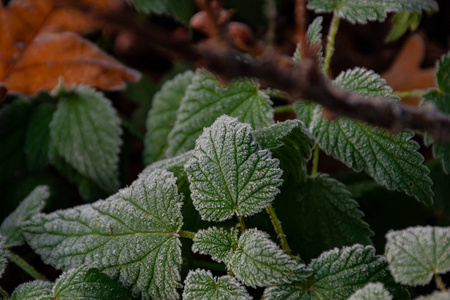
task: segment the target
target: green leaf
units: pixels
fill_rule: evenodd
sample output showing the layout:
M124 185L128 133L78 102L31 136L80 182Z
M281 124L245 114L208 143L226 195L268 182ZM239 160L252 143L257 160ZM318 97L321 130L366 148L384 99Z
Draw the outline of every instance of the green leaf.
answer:
M212 259L220 263L223 262L229 264L231 260L232 256L238 245L238 240L237 231L233 230L229 232L222 228L211 227L205 230L199 230L195 235L193 241L192 252L197 253L210 255Z
M25 145L24 149L26 156L27 165L29 170L33 172L40 171L48 165L48 157L50 138L50 132L49 125L55 111L55 105L45 103L38 106L31 115L28 125L25 141Z
M194 154L194 150L190 150L192 151L189 151L174 157L161 160L158 161L151 164L145 168L139 176L143 176L144 175L149 174L157 169L161 169L173 172L177 175L178 170L179 171L184 170L184 165L192 158Z
M443 55L441 59L438 63L437 65L436 80L439 91L446 93L450 93L450 52L445 55Z
M384 287L382 283L370 283L365 286L365 287L358 290L347 300L392 300L392 296L389 293Z
M113 278L117 279L136 294L141 294L144 299L154 298L159 299L177 299L178 295L176 290L179 286L181 257L181 245L178 234L182 224L181 208L182 196L177 194L176 178L170 173L162 170L157 170L146 176L142 176L130 186L105 200L65 210L57 211L47 215L41 213L23 226L23 231L28 243L41 257L45 263L53 265L57 269L67 270L85 264L99 269Z
M281 183L282 170L278 167L279 161L271 158L270 150L261 150L252 133L250 125L238 122L236 118L222 116L210 127L205 129L203 133L197 140L193 158L189 160L185 168L190 182L191 196L194 205L204 220L213 221L220 221L231 218L235 213L240 216L248 216L258 213L270 204L279 191L278 187Z
M194 7L192 1L188 0L127 0L135 6L137 10L147 14L151 13L168 15L172 16L179 21L183 22L184 24L188 24L193 12Z
M393 25L386 39L386 42L391 42L396 40L402 36L409 28L411 31L415 31L418 27L420 23L422 14L419 12L399 11L401 12L396 13L392 19Z
M109 193L113 193L119 188L118 173L118 167L120 146L122 142L120 136L121 132L120 121L115 110L108 99L104 98L102 94L86 87L81 86L70 92L66 91L59 92L59 101L57 110L50 125L51 145L64 160L78 172L94 181L100 188Z
M306 165L311 156L311 145L314 145L314 139L309 131L302 122L295 120L289 120L279 123L260 129L254 131L254 136L263 149L270 149L274 157L280 159L280 165L283 170L293 174L296 179L301 180L305 180L307 175Z
M213 277L212 272L199 269L195 271L190 271L185 281L185 286L183 294L183 300L202 300L217 299L240 300L252 299L248 294L245 288L238 283L236 279L230 276Z
M314 46L316 50L316 58L318 65L319 70L323 70L323 63L324 59L323 55L322 38L322 29L323 17L318 15L309 26L306 35L306 42L309 47ZM299 43L294 54L294 60L298 62L302 62L303 60L302 54L301 43Z
M25 238L23 236L20 228L23 222L30 219L41 211L45 205L48 198L50 195L48 186L38 186L29 194L9 216L5 219L1 225L0 230L1 235L5 236L5 243L8 248L21 245L25 242Z
M254 287L260 287L276 285L287 283L307 277L311 274L311 270L305 267L305 265L299 263L288 255L273 242L266 233L255 229L248 229L240 236L238 244L233 256L228 266L232 271L236 278L245 284Z
M397 12L403 10L413 12L430 11L434 11L438 10L438 3L434 0L385 0L371 1L349 0L310 0L308 3L307 8L311 9L318 13L323 12L332 12L338 16L352 23L358 22L359 23L365 24L369 21L373 21L375 20L382 21L387 17L387 13L392 12Z
M297 101L294 105L294 111L296 112L297 118L297 119L301 120L309 129L314 116L314 112L316 108L318 105L307 101L301 100Z
M323 253L316 259L312 260L309 266L313 271L313 275L305 281L297 282L287 285L270 287L265 290L263 297L265 300L286 299L331 299L335 300L346 299L360 288L364 287L368 282L382 282L395 297L397 294L400 299L409 299L407 291L394 284L387 269L387 264L383 257L375 255L375 249L371 246L364 247L360 245L355 245L351 247L345 247L340 250L337 248Z
M385 254L389 264L389 268L396 281L405 284L414 286L419 285L424 285L430 282L434 274L442 274L450 271L450 227L418 227L420 226L398 231L391 231L386 235L387 241Z
M302 248L307 257L316 257L324 251L335 247L350 246L354 244L358 244L371 245L370 236L374 235L370 229L368 224L361 219L364 214L358 209L358 204L355 200L351 199L351 195L343 184L325 174L318 174L313 177L308 179L306 183L300 184L296 192L296 196L291 205L288 218L284 218L283 224L291 228L295 228L297 233L296 237L301 245L309 245Z
M424 159L421 154L416 151L420 146L410 139L415 135L407 130L397 135L392 135L383 129L376 128L364 123L346 118L341 118L336 121L327 121L322 116L322 109L319 105L315 110L310 128L320 147L328 154L341 161L351 168L358 172L365 170L377 183L386 187L391 190L402 191L427 205L431 205L433 194L431 188L432 182L428 176L429 170L422 164ZM388 96L391 89L383 86L384 80L371 71L359 68L345 72L337 77L335 81L337 85L365 96Z
M450 299L450 292L448 291L435 291L435 292L429 295L425 296L421 296L415 299L416 300L446 300Z
M176 121L174 127L169 136L169 146L166 153L169 157L177 155L187 151L193 149L195 145L195 141L200 135L205 127L211 126L217 118L225 114L232 117L236 117L242 122L249 123L254 129L265 127L273 124L273 112L270 99L265 93L258 90L259 86L257 81L253 79L244 78L233 80L228 86L223 86L214 75L202 70L198 70L195 75L192 82L189 86L179 108Z
M152 108L149 112L147 119L147 132L144 140L145 144L144 158L146 165L165 157L164 153L168 145L168 136L175 123L176 116L180 103L186 92L187 87L192 81L194 74L191 70L186 72L178 75L173 79L165 82L160 91L156 93L153 99L153 104Z
M18 286L14 291L11 296L11 300L54 300L52 288L53 287L53 283L46 281L38 280L33 281L25 283Z
M0 279L2 275L6 268L7 263L6 256L6 250L5 239L0 233Z

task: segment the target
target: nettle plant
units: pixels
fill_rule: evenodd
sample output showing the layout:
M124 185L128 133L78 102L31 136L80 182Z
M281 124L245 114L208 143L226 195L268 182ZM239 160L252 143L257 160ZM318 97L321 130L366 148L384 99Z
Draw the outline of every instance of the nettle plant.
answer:
M269 95L275 91L260 89L257 79L239 78L225 84L209 71L198 69L178 74L165 82L153 98L146 125L144 160L147 166L131 185L118 191L120 184L118 176L122 121L105 95L85 85L69 89L61 85L46 97L52 99L32 109L29 99L18 99L0 110L1 128L9 128L5 122L24 117L31 119L25 129L25 152L28 165L36 169L50 164L77 186L81 196L91 199L102 193L110 195L107 199L48 213L40 213L50 195L50 189L42 185L36 187L2 223L1 271L5 271L7 259L16 264L38 280L20 284L10 296L14 299L236 299L410 299L407 286L427 285L434 278L439 291L419 299L450 299L441 275L450 270L450 227L416 226L388 232L384 255L377 255L371 239L374 234L350 191L358 197L386 189L406 194L408 206L416 199L424 210L433 204L433 182L412 130L395 133L350 118L326 119L321 105L301 99L293 106L274 109ZM339 20L363 23L374 20L383 21L389 11L415 18L395 18L396 30L404 31L424 11L437 11L436 1L349 1L311 0L307 7L315 12L333 12L326 49L322 51L322 17L318 17L309 25L306 45L317 50L316 60L324 75L328 75ZM400 100L381 76L364 68L356 67L338 75L333 81L336 86L361 95L383 97L388 101ZM450 55L446 54L437 64L436 86L422 95L423 103L432 103L445 113L450 113ZM25 242L47 263L63 273L54 283L49 281L12 250ZM341 177L346 184L328 174L318 172L319 149L357 173L364 171L363 180L357 180L352 174ZM186 2L168 1L131 1L143 12L168 13L183 21ZM450 171L450 149L448 144L433 144L433 138L424 135L445 172ZM274 123L274 113L286 109L295 111L297 119ZM305 59L299 46L292 58L300 63ZM432 161L433 170L440 170ZM10 298L2 289L2 296Z

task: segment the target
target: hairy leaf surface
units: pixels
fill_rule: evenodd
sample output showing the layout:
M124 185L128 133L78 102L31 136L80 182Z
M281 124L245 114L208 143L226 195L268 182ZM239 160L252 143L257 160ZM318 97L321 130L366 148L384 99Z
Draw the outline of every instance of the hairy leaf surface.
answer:
M324 59L323 55L322 38L322 29L323 17L318 15L308 27L306 34L306 42L309 47L314 47L316 51L316 58L318 65L319 70L323 70L323 63ZM294 60L298 62L302 62L303 60L302 54L301 43L298 43L296 50L294 54Z
M425 296L421 296L415 299L416 300L446 300L450 299L450 292L448 291L435 291L435 292L429 295Z
M196 253L211 255L212 259L220 263L224 262L229 265L232 257L238 245L238 240L237 231L233 230L229 232L222 228L211 227L205 230L199 230L195 235L193 242L192 251Z
M228 86L223 86L214 75L206 71L198 70L195 75L191 84L188 88L179 108L176 121L174 127L169 136L169 146L167 150L168 156L174 156L193 149L195 145L195 141L200 135L205 127L211 126L217 118L225 114L232 117L236 117L242 122L248 123L255 129L264 127L273 124L273 111L269 97L263 92L258 90L259 86L257 81L253 79L243 78L234 80Z
M424 285L430 282L434 274L442 274L450 271L450 228L436 227L427 226L425 227L413 227L403 230L389 232L386 236L387 240L386 249L386 257L389 264L389 268L396 281L405 284L414 286L419 285Z
M194 11L192 2L189 0L127 0L131 3L136 7L136 9L144 13L151 13L169 15L182 22L188 24L191 17Z
M1 225L0 230L1 235L5 236L5 244L8 248L21 245L25 242L25 238L23 237L20 226L21 228L22 223L30 219L41 211L45 205L46 201L49 196L49 188L46 186L38 186L29 194L9 216L5 219Z
M154 97L152 107L148 114L146 127L147 131L144 141L145 145L144 158L147 165L164 157L165 151L168 145L168 136L175 123L177 111L188 86L192 81L194 74L191 70L178 75L171 80L165 82L161 89Z
M85 263L117 279L136 294L141 294L144 299L154 298L159 299L177 299L178 295L176 290L179 286L181 257L180 242L177 234L182 225L181 206L182 196L178 196L175 177L167 171L157 170L146 176L142 176L129 187L120 191L106 200L98 201L91 205L83 205L70 209L57 211L48 215L42 214L35 217L23 227L24 234L29 244L42 258L47 263L59 269L67 270Z
M239 284L239 282L233 277L229 276L213 277L212 272L198 269L194 271L190 271L185 281L185 286L183 294L183 300L204 300L217 299L240 300L247 300L252 299L248 294L245 288Z
M18 286L14 291L11 296L11 300L54 300L52 288L53 287L53 283L46 281L38 280L33 281L25 283Z
M210 127L205 129L203 133L197 140L193 158L189 160L185 168L190 182L191 195L194 205L204 220L213 221L220 221L231 218L235 213L240 216L249 216L259 212L272 202L275 196L279 191L278 187L282 182L281 178L282 170L278 167L279 161L271 158L270 150L261 150L252 133L250 125L238 122L236 118L222 116Z
M120 136L121 132L120 121L115 110L108 99L104 98L101 93L96 92L92 89L80 86L71 92L65 91L60 92L57 111L53 114L53 119L50 125L51 146L67 163L81 174L91 179L100 187L108 193L113 193L119 188L118 173L118 167L120 146L122 142Z
M356 291L348 300L392 300L392 296L389 293L384 287L382 283L369 283L364 287Z

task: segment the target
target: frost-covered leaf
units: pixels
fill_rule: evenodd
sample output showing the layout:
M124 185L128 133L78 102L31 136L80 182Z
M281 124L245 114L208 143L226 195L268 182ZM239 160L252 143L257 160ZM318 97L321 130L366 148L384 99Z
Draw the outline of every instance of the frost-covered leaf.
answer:
M238 240L237 231L233 230L229 232L222 228L211 227L205 230L199 230L195 235L193 241L192 252L197 253L210 255L212 259L220 263L223 262L229 264L233 254L236 249L238 245Z
M282 182L281 178L282 170L278 167L279 161L271 158L270 150L261 150L252 133L250 125L238 122L236 118L222 116L210 127L205 129L203 133L197 140L193 158L189 160L185 168L190 182L191 196L194 205L204 220L213 221L221 221L232 217L235 213L240 216L248 216L258 213L270 204L279 191L278 187Z
M86 299L111 300L115 299L119 300L132 298L131 292L123 287L122 285L97 269L92 268L88 265L84 265L76 269L73 269L61 275L56 282L53 288L53 299L64 299L71 300Z
M384 287L382 283L369 283L364 287L356 291L348 300L392 300L392 296L389 293Z
M39 171L48 165L48 157L50 138L50 132L49 125L55 111L55 105L44 103L37 107L35 111L32 114L29 121L25 141L25 146L24 150L26 155L27 166L30 171Z
M346 299L357 290L363 287L370 282L382 282L392 295L401 299L409 299L407 291L401 287L395 284L387 269L387 264L383 257L375 255L375 249L371 246L355 245L351 247L345 247L340 250L337 248L323 253L316 259L312 260L309 266L313 271L313 275L304 281L296 282L286 285L266 288L263 296L265 300L286 299L331 299L335 300Z
M385 254L389 264L389 268L396 281L405 284L414 286L419 285L424 285L430 282L434 274L442 274L450 271L450 227L413 227L403 230L390 232L386 235L387 241Z
M54 300L52 289L53 283L46 281L38 280L33 281L25 283L18 286L14 291L11 296L11 300Z
M23 236L20 228L23 222L30 219L41 211L45 205L46 201L49 196L49 188L46 186L38 186L31 192L7 218L3 221L0 228L0 232L5 238L5 243L8 248L21 245L25 242L25 238Z
M50 125L51 147L71 166L81 174L91 179L101 188L109 193L113 193L119 188L118 173L118 164L121 141L120 136L121 132L120 121L116 112L108 99L104 98L102 94L84 86L80 86L71 92L67 91L60 91L58 107Z
M176 178L170 173L162 170L156 170L146 176L142 176L129 187L104 200L70 209L57 211L48 215L44 214L38 215L22 227L28 244L41 256L42 260L58 269L67 270L85 263L99 269L122 283L136 294L141 294L144 299L154 298L159 299L177 299L178 295L176 290L179 286L181 257L181 247L178 234L182 224L181 208L182 196L177 194Z
M289 217L282 221L285 225L295 229L297 233L296 237L299 241L300 245L309 245L302 248L307 257L316 257L322 252L336 247L349 246L356 244L362 244L366 245L371 244L370 236L373 234L368 225L361 219L364 214L358 209L358 204L355 200L351 199L351 195L343 184L325 174L319 174L309 179L303 184L299 184L299 188L296 192L296 197L293 201L289 213Z
M311 275L311 271L306 268L304 264L300 264L280 249L278 245L273 242L266 233L253 229L248 229L241 235L236 249L228 267L232 270L235 277L245 284L254 287L260 287L276 285L287 283L307 277Z
M158 161L151 164L144 169L139 176L145 176L149 174L157 169L161 169L173 172L178 178L178 172L184 170L184 165L192 158L194 154L194 150L189 151L177 156Z
M307 101L301 100L302 101L297 101L294 105L294 111L296 112L297 118L298 119L302 121L306 126L308 128L309 128L314 116L314 112L316 108L318 105Z
M421 154L416 151L420 147L416 142L411 140L413 133L409 131L405 131L393 136L383 129L376 128L364 123L346 118L341 118L336 121L328 121L323 118L321 106L316 106L310 128L319 145L326 153L343 162L348 166L358 172L365 170L377 183L386 187L391 190L402 191L429 206L432 202L433 193L431 189L432 181L428 178L429 170L422 164L424 159ZM355 91L365 96L379 96L388 97L390 89L383 86L384 81L377 75L369 71L357 68L346 72L337 77L335 83L351 91ZM362 75L359 80L357 74Z
M225 114L232 117L236 117L242 122L249 123L254 129L265 127L273 124L273 111L269 96L258 90L259 86L257 81L253 79L243 78L232 81L229 85L225 86L212 74L206 71L198 70L195 75L192 82L189 86L179 108L176 121L174 127L169 136L169 146L167 150L168 157L174 156L193 149L195 145L195 141L200 135L205 127L211 126L217 118Z
M309 26L306 35L306 42L309 47L314 46L316 53L316 57L319 69L322 70L323 68L323 63L324 59L323 55L322 38L322 27L323 17L318 15ZM298 62L303 62L302 54L301 43L299 43L296 50L294 54L294 60Z
M411 31L415 31L418 27L420 23L422 14L419 12L400 11L394 15L394 16L391 20L393 24L391 30L386 39L386 42L391 42L396 40L402 36L409 28Z
M6 250L5 239L0 233L0 279L5 269L7 264L6 255Z
M415 299L416 300L446 300L450 299L450 292L448 291L435 291L435 292L429 295L423 296L421 296Z
M183 300L208 300L212 299L223 300L242 300L251 299L246 290L236 279L230 276L213 277L212 272L199 269L195 271L190 271L185 281L185 286L183 294Z
M126 0L135 6L137 10L147 14L150 13L169 15L182 22L188 24L191 17L193 13L193 4L191 0Z
M311 147L314 143L312 135L302 122L295 120L289 120L279 123L260 129L253 131L256 139L263 149L270 149L274 157L279 159L281 168L289 173L294 175L297 180L304 180L306 177L306 165L311 156Z
M368 0L309 0L307 7L317 12L333 12L338 16L347 20L352 23L358 22L364 24L368 21L372 21L376 20L383 21L389 12L397 12L403 10L413 12L430 11L434 11L438 10L438 3L434 0L378 0L376 1Z
M145 144L144 159L147 165L164 157L164 153L168 145L168 136L175 123L177 111L188 86L192 81L194 74L191 70L186 72L178 75L171 80L165 82L161 89L154 97L152 107L148 114L146 128L147 132L144 140Z

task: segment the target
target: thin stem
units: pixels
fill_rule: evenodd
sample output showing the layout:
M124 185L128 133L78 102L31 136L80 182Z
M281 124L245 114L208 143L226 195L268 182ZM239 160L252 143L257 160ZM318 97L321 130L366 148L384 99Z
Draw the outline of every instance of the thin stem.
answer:
M323 65L325 75L329 77L329 72L331 61L332 56L334 52L335 39L339 26L340 21L339 17L335 14L333 14L333 17L330 26L327 41L326 49L326 53L324 61L324 67Z
M272 223L279 239L281 244L281 246L284 252L289 255L291 254L290 248L287 241L286 236L282 228L280 220L278 218L272 205L270 205L266 207L266 211L267 211L270 217Z
M0 295L6 299L10 299L10 295L1 287L0 288Z
M441 276L439 274L435 273L434 275L436 286L442 291L447 291L446 287L443 281L442 280Z
M424 94L430 90L428 89L415 89L417 90L403 91L398 91L390 93L393 95L399 96L400 98L409 97L420 97Z
M243 220L242 216L237 215L237 218L239 222L241 229L242 232L246 231L246 228L244 220Z
M181 237L192 239L195 237L195 233L188 231L180 230L178 233L180 236Z
M275 0L266 0L265 7L265 13L268 20L267 30L266 37L266 42L268 46L272 46L274 45L276 26L276 22L277 10Z
M317 174L318 170L319 154L319 150L320 150L318 145L316 145L314 150L313 159L313 164L311 174L311 176L315 176L313 175Z
M291 105L284 105L282 106L278 106L274 108L274 113L277 114L292 112L294 112L293 106Z
M43 275L36 270L29 264L19 256L8 249L6 255L7 253L7 258L18 266L24 271L35 279L48 281L48 279Z

